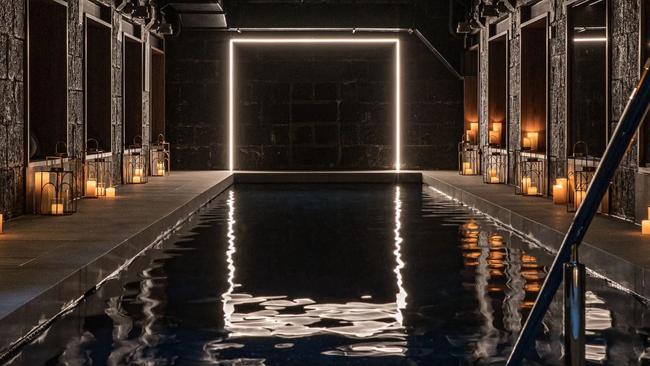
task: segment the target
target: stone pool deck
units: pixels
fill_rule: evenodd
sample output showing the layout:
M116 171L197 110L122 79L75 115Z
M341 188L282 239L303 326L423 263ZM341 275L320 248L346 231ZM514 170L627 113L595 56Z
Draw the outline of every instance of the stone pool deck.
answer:
M559 248L575 214L567 212L566 206L553 204L550 198L534 197L525 197L514 194L514 187L505 185L496 185L484 184L481 176L460 176L456 171L425 171L423 175L423 183L433 187L454 198L489 215L536 240L543 246L555 251ZM580 259L587 267L637 293L650 299L650 237L642 236L639 226L630 222L602 215L597 215L587 233L583 244L580 248Z
M548 248L558 248L573 216L562 206L554 206L549 199L514 196L512 186L484 185L479 177L461 177L455 172L401 172L398 176L394 171L372 172L245 172L202 171L198 172L174 172L166 178L151 178L148 184L120 186L117 199L81 200L76 214L63 217L42 217L26 215L5 223L5 234L0 235L0 356L7 351L15 340L29 333L34 327L58 314L65 305L91 291L96 285L145 248L160 238L160 234L182 223L185 218L235 183L388 183L403 182L428 184L492 216L537 240ZM650 238L641 237L639 226L616 219L601 216L596 218L581 251L581 258L588 266L646 297L650 296Z

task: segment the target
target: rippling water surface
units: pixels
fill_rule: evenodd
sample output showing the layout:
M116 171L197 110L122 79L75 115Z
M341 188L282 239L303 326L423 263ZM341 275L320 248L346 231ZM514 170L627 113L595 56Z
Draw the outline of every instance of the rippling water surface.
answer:
M217 198L170 238L136 259L132 264L22 350L9 362L15 365L441 365L503 364L534 302L552 258L547 252L427 187L415 185L238 185ZM587 302L588 358L590 363L615 365L644 364L648 345L646 322L650 314L643 302L608 285L604 280L589 277ZM559 364L562 353L561 323L563 306L558 295L528 361L532 364Z

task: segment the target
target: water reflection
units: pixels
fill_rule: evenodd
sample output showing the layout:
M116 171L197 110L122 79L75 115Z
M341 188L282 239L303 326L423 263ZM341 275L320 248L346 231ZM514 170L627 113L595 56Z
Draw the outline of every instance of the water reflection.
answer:
M401 188L397 185L394 189L394 247L395 267L393 271L395 275L397 291L394 302L384 303L370 302L371 296L363 295L359 300L342 303L320 303L310 298L291 298L285 295L257 296L252 294L235 292L237 288L242 287L235 279L236 261L235 195L233 191L228 191L228 221L226 262L228 263L228 278L229 288L222 296L225 328L228 332L227 341L208 344L205 349L210 353L228 348L241 348L241 344L235 340L259 337L274 337L288 339L310 337L320 335L336 335L365 342L340 346L334 349L322 351L323 355L356 357L405 356L407 349L406 333L402 311L407 308L407 293L403 285L402 271L405 266L401 253L404 239L401 234L401 219L402 211ZM287 343L278 348L290 348Z

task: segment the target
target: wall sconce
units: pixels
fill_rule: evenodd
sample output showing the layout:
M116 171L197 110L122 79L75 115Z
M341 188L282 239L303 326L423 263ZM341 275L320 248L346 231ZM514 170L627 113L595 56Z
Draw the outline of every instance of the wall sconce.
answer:
M546 160L541 158L532 156L524 152L520 151L516 153L516 177L515 194L518 194L526 196L542 196L546 194Z
M157 143L151 145L150 152L150 158L151 176L165 176L170 170L170 146L169 142L166 142L164 136L160 133Z
M481 170L480 167L480 151L476 145L471 144L467 142L462 142L458 144L459 156L459 175L479 175Z
M98 140L90 138L87 142L87 148L86 155L96 155L96 157L92 159L87 159L85 165L85 197L90 198L96 198L106 196L106 189L111 186L110 181L110 162L102 155L104 151L98 148Z
M484 183L491 184L505 184L507 175L507 154L504 154L500 149L488 146L484 149L487 153L483 154L484 159L483 164L484 170L483 178Z
M35 172L34 183L34 209L36 214L43 215L69 215L75 213L77 209L76 191L76 179L74 170L65 168L67 155L64 153L57 153L57 156L46 157L46 167L44 171L39 171Z
M142 155L141 151L142 145L137 141L142 139L139 135L134 138L134 144L129 146L128 150L128 154L125 154L124 161L124 176L126 184L142 184L147 183L146 167L147 163L147 159Z

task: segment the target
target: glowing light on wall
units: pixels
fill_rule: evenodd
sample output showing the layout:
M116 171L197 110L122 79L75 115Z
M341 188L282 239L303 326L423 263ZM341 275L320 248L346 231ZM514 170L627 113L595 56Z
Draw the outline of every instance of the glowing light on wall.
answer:
M583 38L574 38L573 41L577 43L590 43L607 42L607 38L605 37L595 37L587 38L589 37L585 37Z
M401 62L400 40L396 38L232 38L229 44L229 89L228 116L229 170L233 171L235 166L234 155L234 126L235 122L234 107L234 87L235 59L234 55L235 49L235 44L312 44L316 45L339 44L393 44L395 48L395 158L394 167L396 171L400 171L401 165Z

